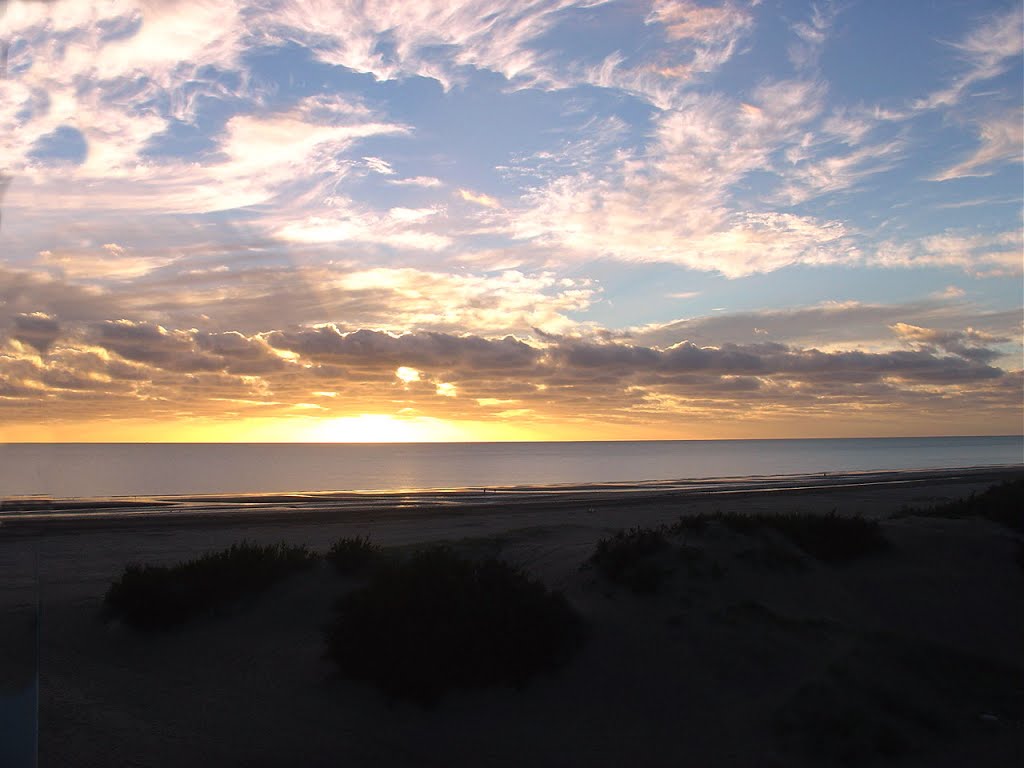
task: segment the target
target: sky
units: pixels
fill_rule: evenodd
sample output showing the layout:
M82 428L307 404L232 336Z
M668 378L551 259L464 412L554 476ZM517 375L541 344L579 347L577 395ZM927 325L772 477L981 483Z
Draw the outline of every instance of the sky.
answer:
M79 0L0 0L5 60L0 89L0 435L2 441L206 441L579 440L1021 434L1024 415L1022 194L1024 190L1024 4L1004 1L839 2L646 0Z

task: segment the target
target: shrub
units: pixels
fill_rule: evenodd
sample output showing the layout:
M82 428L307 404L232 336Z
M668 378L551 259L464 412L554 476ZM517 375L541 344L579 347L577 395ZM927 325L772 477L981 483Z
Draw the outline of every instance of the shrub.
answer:
M428 705L450 689L505 685L520 687L535 673L551 673L567 662L582 641L582 622L563 596L502 561L490 559L475 562L460 557L444 546L419 552L406 561L382 566L366 587L344 595L336 601L334 619L325 629L328 656L334 660L345 678L373 682L391 697L406 697Z
M303 546L289 546L284 544L258 545L243 541L222 551L208 554L170 567L129 564L120 579L112 583L105 596L105 610L108 618L116 617L133 626L144 629L162 629L180 624L198 615L210 612L242 596L263 591L286 576L310 566L318 557Z
M380 560L384 549L380 546L372 543L368 537L342 537L331 545L326 557L338 572L347 575L352 575L364 572Z
M734 530L743 531L759 528L768 528L776 530L812 557L825 562L840 562L853 560L884 550L887 544L878 522L858 517L842 517L833 512L826 515L795 514L771 515L735 515L723 517L723 522Z
M965 498L921 509L906 507L901 510L900 516L910 515L957 518L980 516L1003 525L1016 531L1024 533L1024 478L1019 478L992 486L980 494L972 494Z
M667 572L652 558L667 549L669 545L664 528L646 529L636 527L628 531L619 531L613 537L599 540L594 553L589 560L603 575L612 581L621 584L638 593L653 593L659 589Z
M681 518L669 531L676 533L682 531L703 531L709 522L715 521L736 532L747 534L766 529L775 530L813 557L824 562L837 562L848 561L884 550L888 546L878 522L858 517L841 517L834 512L824 515L791 513L785 514L725 514L718 512L712 515L700 515Z
M675 535L689 533L696 535L702 535L707 529L710 517L705 514L698 514L696 515L687 515L681 516L679 520L670 527L669 531Z

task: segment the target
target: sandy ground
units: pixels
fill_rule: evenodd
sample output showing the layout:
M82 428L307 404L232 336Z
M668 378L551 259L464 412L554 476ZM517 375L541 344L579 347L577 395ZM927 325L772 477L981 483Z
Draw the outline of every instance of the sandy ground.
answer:
M1019 536L988 521L889 516L905 505L927 505L982 490L1010 472L934 473L902 482L714 495L681 492L578 497L451 508L373 506L307 515L237 513L199 518L26 522L0 526L0 603L5 629L0 689L14 690L29 679L38 569L41 607L40 760L41 766L320 765L379 766L611 766L1024 765L1024 573L1014 561ZM322 551L342 535L367 535L389 547L448 540L469 553L498 554L564 592L588 624L588 641L574 661L554 677L536 679L524 690L499 689L452 693L432 709L387 700L371 687L341 680L323 654L322 626L337 595L354 585L322 565L228 612L162 635L142 634L98 618L103 594L127 562L171 563L239 541L303 543ZM847 565L821 565L773 534L741 535L720 527L677 543L689 554L670 563L674 572L658 594L644 597L608 583L584 565L599 538L624 527L658 524L701 512L829 512L878 517L891 546L887 552Z

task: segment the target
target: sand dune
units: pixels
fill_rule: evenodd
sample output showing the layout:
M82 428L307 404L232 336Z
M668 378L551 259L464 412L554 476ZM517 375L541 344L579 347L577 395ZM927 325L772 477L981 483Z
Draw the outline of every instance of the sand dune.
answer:
M42 610L40 764L49 766L177 765L560 766L1019 765L1024 757L1024 574L1014 560L1020 537L991 521L888 516L906 504L929 504L985 488L995 475L954 473L897 484L820 487L801 491L732 494L593 497L485 507L370 509L336 518L246 514L150 524L138 518L59 526L9 525L0 528L0 571L4 575L3 610L9 620L32 602L36 552L40 562ZM322 627L336 595L354 585L322 564L229 611L165 634L149 635L97 619L103 593L128 560L168 564L239 540L303 542L323 551L337 536L361 534L392 548L446 540L468 554L497 554L563 591L588 623L588 641L573 662L554 677L536 679L522 691L499 689L451 693L432 709L387 700L371 686L343 681L323 654ZM822 564L772 532L739 533L720 526L676 540L667 578L655 595L636 595L584 566L598 539L621 527L661 524L697 512L828 512L881 518L889 550L853 563Z

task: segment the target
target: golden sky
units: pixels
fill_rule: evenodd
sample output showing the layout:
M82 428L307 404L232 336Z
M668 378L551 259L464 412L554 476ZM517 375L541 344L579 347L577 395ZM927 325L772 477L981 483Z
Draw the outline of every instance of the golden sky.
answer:
M1024 15L1020 3L946 1L892 11L889 4L683 0L436 0L359 3L288 0L0 1L0 33L10 52L0 91L0 441L367 441L588 440L990 434L1022 432L1022 190L1024 186Z

